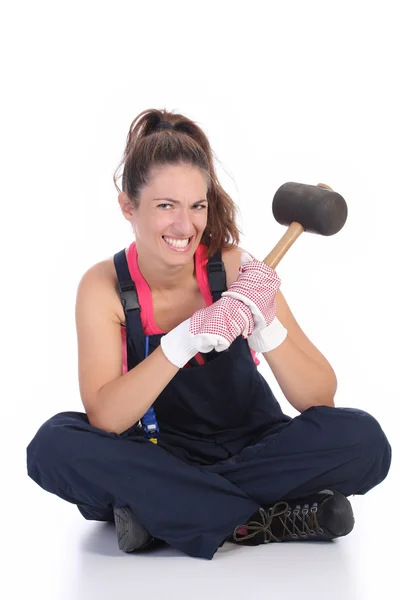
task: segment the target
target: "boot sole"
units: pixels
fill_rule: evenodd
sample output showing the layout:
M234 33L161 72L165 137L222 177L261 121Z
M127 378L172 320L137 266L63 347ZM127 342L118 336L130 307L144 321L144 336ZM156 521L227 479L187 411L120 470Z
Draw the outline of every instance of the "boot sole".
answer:
M147 547L154 539L138 520L132 511L126 507L121 508L114 508L114 517L118 543L118 548L124 552L132 552L136 550L141 550Z

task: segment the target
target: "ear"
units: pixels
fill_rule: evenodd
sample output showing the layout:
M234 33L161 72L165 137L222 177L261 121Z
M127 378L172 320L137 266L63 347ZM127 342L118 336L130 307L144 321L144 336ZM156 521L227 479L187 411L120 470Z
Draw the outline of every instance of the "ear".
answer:
M126 193L122 192L118 194L118 202L120 206L122 212L124 216L128 221L132 222L132 219L134 215L134 209Z

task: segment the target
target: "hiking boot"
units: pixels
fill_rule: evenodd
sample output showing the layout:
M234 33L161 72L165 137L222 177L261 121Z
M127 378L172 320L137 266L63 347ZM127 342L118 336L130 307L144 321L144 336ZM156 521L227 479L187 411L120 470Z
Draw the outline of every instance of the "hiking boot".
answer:
M117 508L114 507L114 517L119 549L125 552L131 552L135 550L141 550L148 547L155 539L149 533L139 521L134 513L129 507Z
M246 545L257 545L270 542L299 541L326 541L338 537L344 536L351 532L354 526L354 517L351 505L348 499L338 491L324 490L318 493L297 500L280 501L268 509L260 508L255 512L246 524L237 526L232 535L226 541Z

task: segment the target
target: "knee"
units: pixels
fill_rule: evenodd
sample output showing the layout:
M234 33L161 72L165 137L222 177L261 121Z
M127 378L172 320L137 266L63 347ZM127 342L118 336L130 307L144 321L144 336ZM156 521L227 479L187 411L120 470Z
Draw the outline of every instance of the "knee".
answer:
M332 440L340 440L347 446L363 444L369 445L387 443L386 437L378 421L369 413L360 409L343 407L334 407L322 405L311 407L300 416L307 415L307 419L317 425L322 434L327 432Z
M54 471L60 458L60 455L65 448L65 441L63 431L70 420L74 418L73 415L81 413L62 412L55 415L42 424L33 438L28 445L26 450L27 470L29 476L37 482L43 478L50 478L54 477Z
M356 445L361 445L367 447L375 448L379 451L387 447L389 443L381 426L377 419L369 413L363 410L345 407L347 408L335 408L336 414L338 421L339 427L343 425L343 420L347 421L346 433L350 436L350 440Z
M360 437L364 448L366 462L374 466L377 474L377 484L385 479L390 469L392 454L391 446L381 426L375 417L364 411L360 411L359 419Z
M357 454L361 463L365 468L365 473L369 475L364 482L364 487L356 493L363 494L382 482L388 474L391 465L392 453L391 446L379 422L368 412L357 409L347 408L342 409L354 422L354 436L356 445Z
M362 456L365 460L366 464L374 464L379 467L381 474L381 481L385 478L390 468L392 452L390 444L380 424L376 418L366 411L359 409L343 407L335 407L322 406L314 408L321 409L328 409L322 411L327 418L327 427L338 441L340 445L349 449L352 448L359 459Z

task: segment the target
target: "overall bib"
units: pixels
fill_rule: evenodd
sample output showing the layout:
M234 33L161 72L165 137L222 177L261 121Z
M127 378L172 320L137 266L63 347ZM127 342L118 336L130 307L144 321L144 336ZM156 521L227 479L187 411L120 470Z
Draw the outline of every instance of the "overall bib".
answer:
M359 409L313 406L293 419L283 413L268 384L255 365L247 342L240 335L225 352L203 354L204 364L191 360L191 367L181 368L153 403L157 426L157 445L152 442L142 420L121 434L106 432L91 425L85 413L69 411L57 414L42 425L27 448L28 475L41 487L76 505L86 519L113 521L113 507L129 506L151 535L192 556L210 559L236 526L245 523L259 507L329 489L336 489L345 495L364 494L385 479L391 463L391 447L379 424L373 416ZM124 249L114 256L121 300L125 311L128 370L133 368L146 357L146 339L142 327L136 288L129 271ZM227 287L221 253L217 252L207 263L210 289L215 303ZM159 346L161 335L149 336L148 354Z

